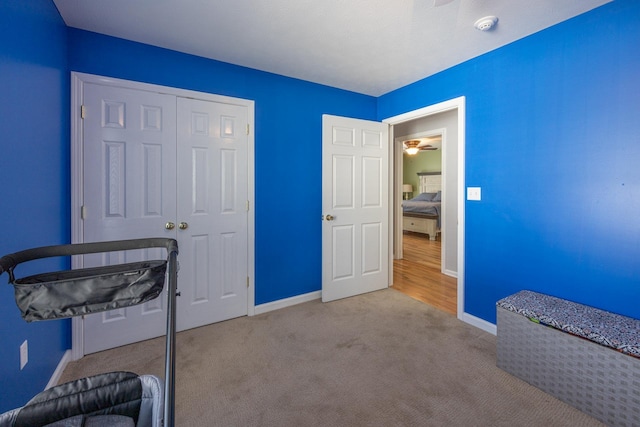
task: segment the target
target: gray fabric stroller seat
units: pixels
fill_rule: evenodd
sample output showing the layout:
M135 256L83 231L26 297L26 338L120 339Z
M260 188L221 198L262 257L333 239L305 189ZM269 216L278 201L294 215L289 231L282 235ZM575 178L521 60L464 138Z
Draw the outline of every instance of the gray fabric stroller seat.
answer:
M163 393L162 380L149 374L140 376L129 372L111 372L73 381L53 387L38 394L24 406L0 415L0 427L161 427L163 423Z

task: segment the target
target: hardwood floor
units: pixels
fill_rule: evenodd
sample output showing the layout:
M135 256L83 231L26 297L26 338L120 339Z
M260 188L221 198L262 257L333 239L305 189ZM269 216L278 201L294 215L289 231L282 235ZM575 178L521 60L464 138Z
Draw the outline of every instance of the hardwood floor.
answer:
M427 235L409 232L403 232L403 259L394 261L394 279L393 288L411 297L426 303L453 315L457 315L457 279L441 273L441 247L440 236L434 241L430 241Z

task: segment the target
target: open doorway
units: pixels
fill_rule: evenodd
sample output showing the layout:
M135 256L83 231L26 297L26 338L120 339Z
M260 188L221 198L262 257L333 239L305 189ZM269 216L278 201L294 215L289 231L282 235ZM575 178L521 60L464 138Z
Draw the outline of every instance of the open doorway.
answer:
M395 147L395 153L401 161L396 162L396 166L399 170L397 175L402 177L402 230L426 235L432 242L442 237L443 225L441 219L445 219L442 214L443 164L443 152L442 143L446 138L446 128L442 128L404 135L405 130L430 126L430 123L408 122L395 127L396 136L393 143ZM395 250L394 259L404 259L404 245L399 245ZM450 122L455 123L455 115ZM438 116L430 116L426 119L431 119Z
M453 315L457 315L457 272L451 270L456 265L455 254L450 254L447 260L446 237L454 237L442 232L446 227L441 223L442 211L442 194L443 183L446 179L446 168L443 168L443 144L451 144L447 137L449 128L457 126L457 110L451 110L395 126L395 145L402 148L401 152L402 162L398 162L398 166L402 168L402 192L402 230L401 243L398 247L393 259L394 269L393 288L409 296ZM444 126L436 129L430 129L433 125ZM404 134L408 130L419 133ZM446 212L451 216L452 212Z
M437 133L442 134L442 201L440 227L441 275L457 281L455 298L456 302L455 314L462 319L464 312L464 180L464 97L462 97L383 120L393 126L391 140L395 142L392 147L392 191L393 242L392 249L393 257L391 264L396 260L403 258L403 221L402 198L404 181L402 160L403 156L402 138L406 136L412 137ZM422 280L420 271L412 273L402 272L406 276L414 276L418 281ZM393 269L402 269L402 264L390 268L390 283L393 283Z

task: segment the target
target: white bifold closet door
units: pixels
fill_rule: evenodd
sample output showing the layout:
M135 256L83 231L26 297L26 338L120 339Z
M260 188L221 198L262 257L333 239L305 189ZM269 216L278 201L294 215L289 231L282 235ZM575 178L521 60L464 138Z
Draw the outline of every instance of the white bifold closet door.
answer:
M83 233L85 242L154 237L171 237L179 240L177 316L177 330L183 330L247 314L247 166L247 107L185 98L139 90L85 83L83 95L84 114L83 129ZM163 335L166 329L166 290L162 297L138 306L85 316L83 323L84 354L91 353ZM161 248L121 253L84 255L84 267L167 257Z

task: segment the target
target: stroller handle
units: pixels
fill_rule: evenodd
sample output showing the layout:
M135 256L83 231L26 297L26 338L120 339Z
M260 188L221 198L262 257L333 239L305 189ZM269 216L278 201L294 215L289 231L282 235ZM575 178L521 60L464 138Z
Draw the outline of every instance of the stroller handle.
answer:
M168 255L172 253L178 254L178 245L176 239L164 238L146 238L142 239L136 239L113 241L46 246L32 249L25 250L4 256L0 259L0 274L7 272L11 273L14 267L21 263L28 261L42 258L83 254L107 252L150 248L155 247L166 247Z

